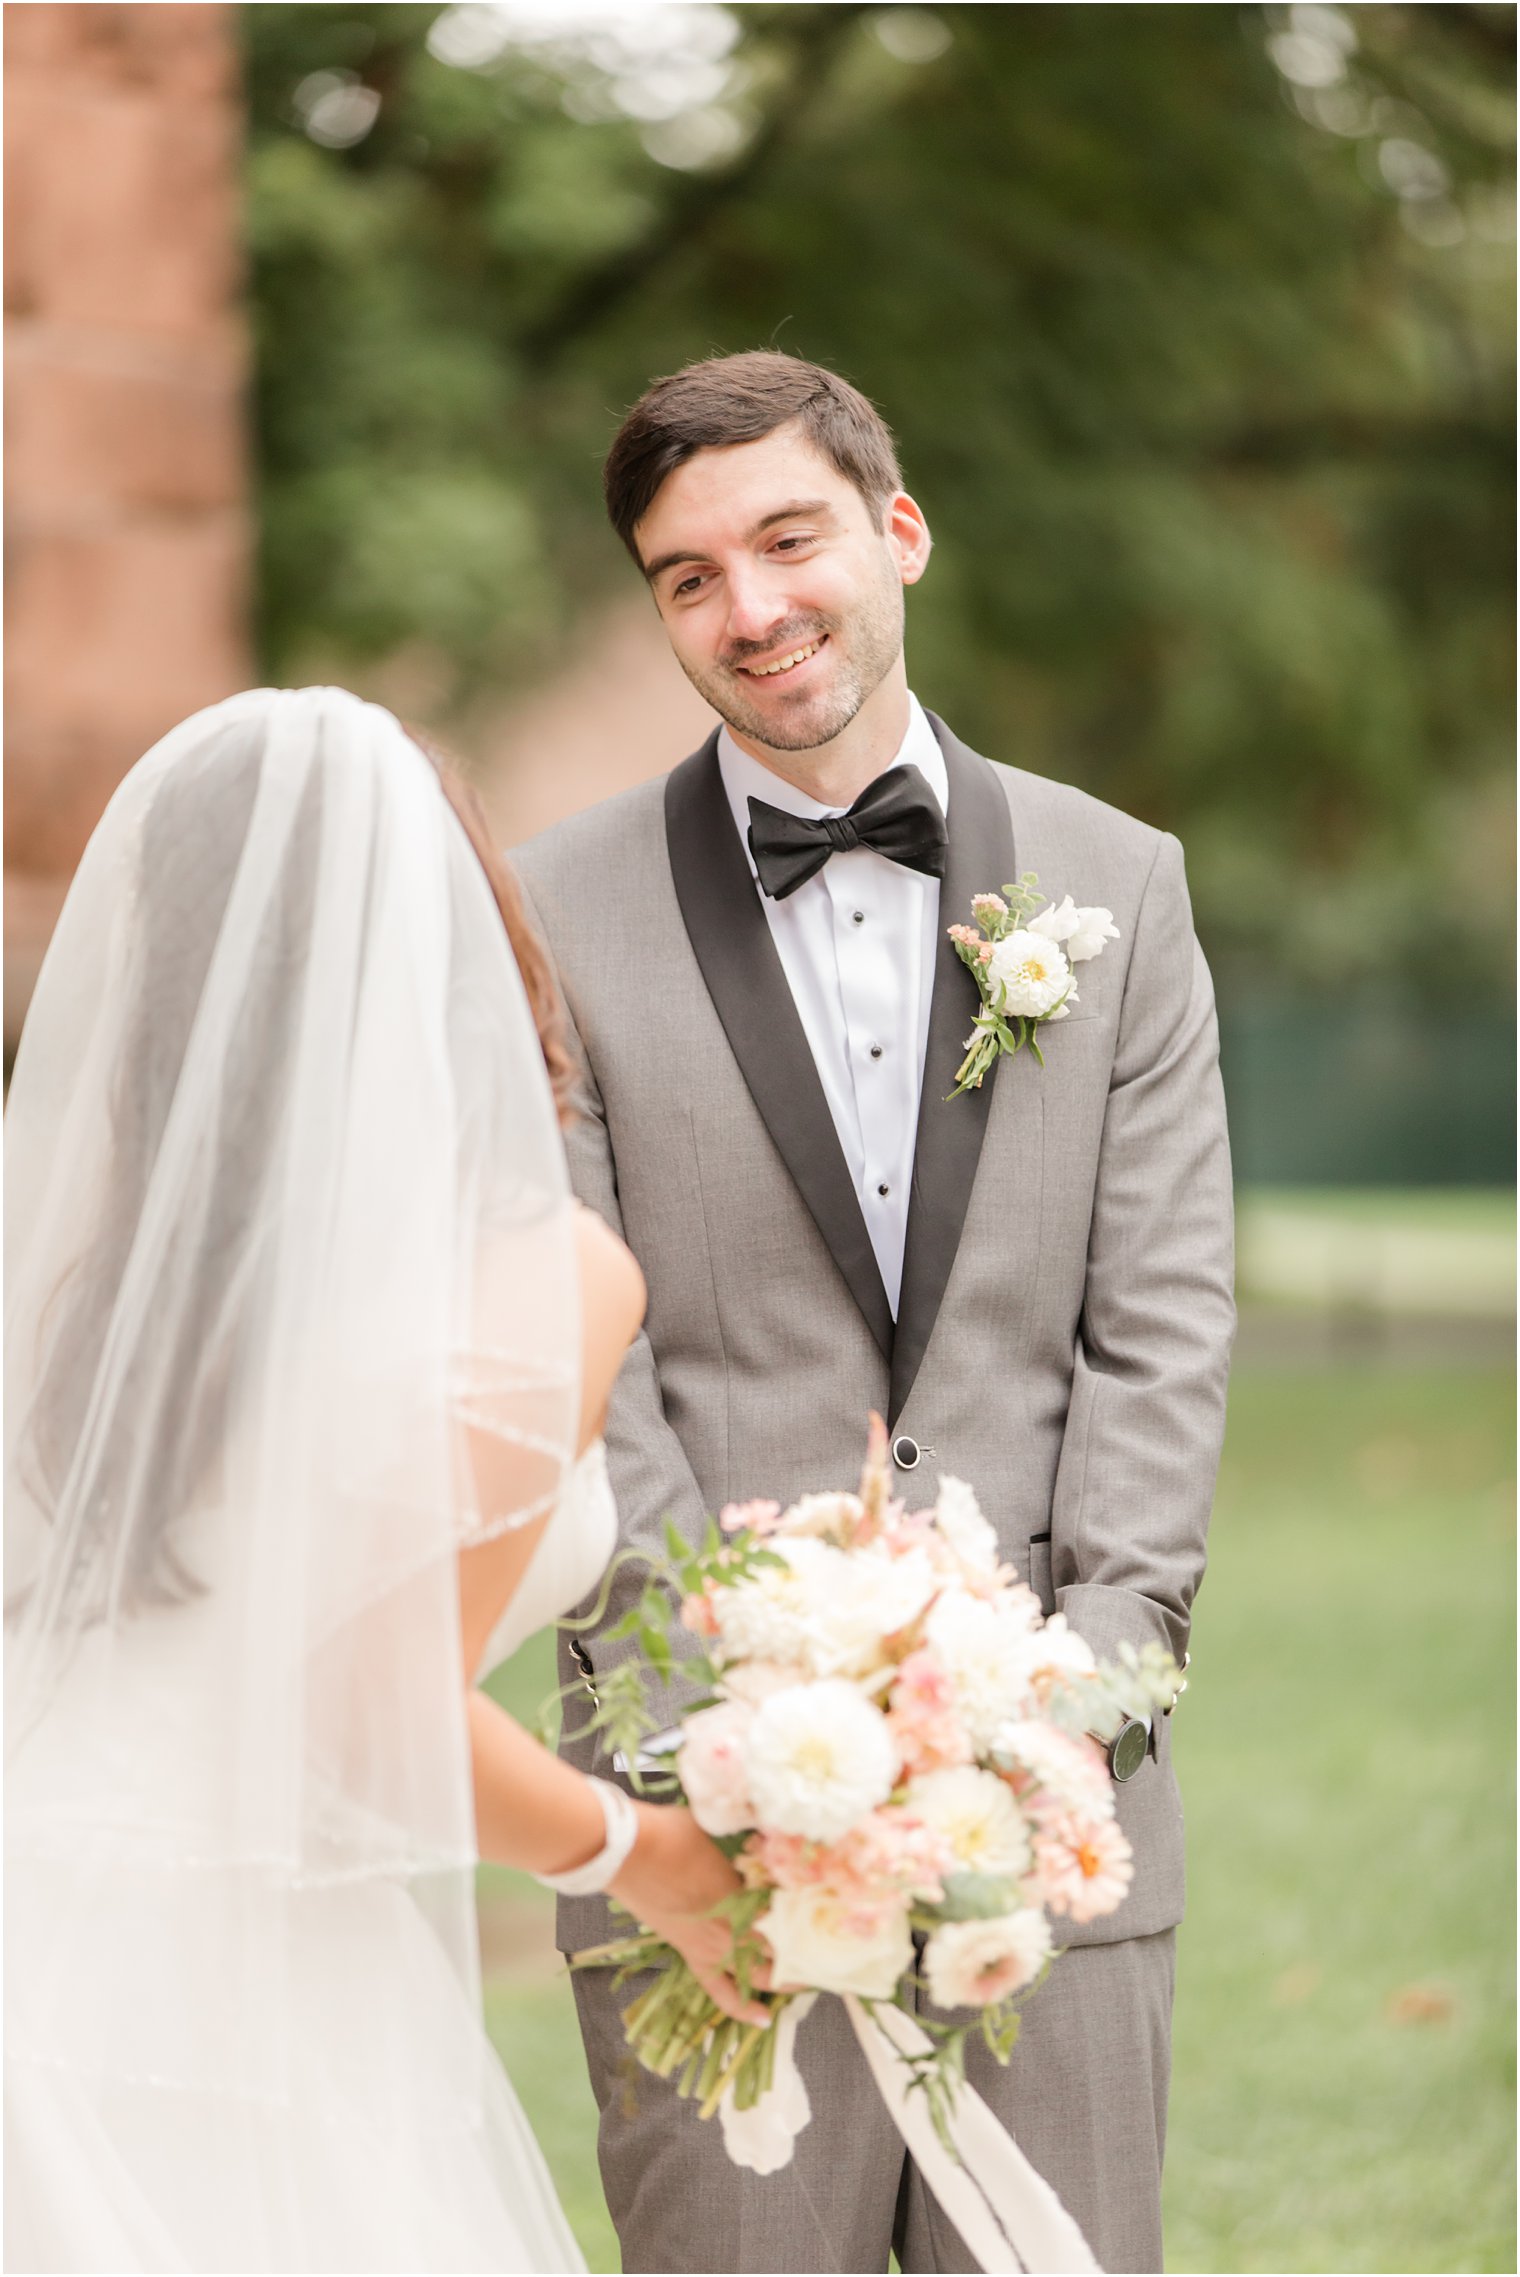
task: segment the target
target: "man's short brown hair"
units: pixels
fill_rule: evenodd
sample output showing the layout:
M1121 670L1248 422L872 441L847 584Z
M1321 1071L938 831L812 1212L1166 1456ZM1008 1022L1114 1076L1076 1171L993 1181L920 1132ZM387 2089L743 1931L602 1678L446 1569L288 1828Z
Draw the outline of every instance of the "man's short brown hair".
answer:
M666 479L698 451L756 441L795 421L812 447L856 488L878 520L902 482L892 435L875 407L852 385L824 368L778 351L756 351L704 360L655 382L623 420L603 468L608 516L636 562L640 560L633 535Z

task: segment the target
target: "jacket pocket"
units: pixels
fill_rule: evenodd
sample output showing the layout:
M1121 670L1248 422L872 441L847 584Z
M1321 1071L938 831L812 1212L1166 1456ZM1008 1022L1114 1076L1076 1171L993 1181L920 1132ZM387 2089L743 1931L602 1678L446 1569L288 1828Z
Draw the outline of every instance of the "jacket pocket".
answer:
M1039 1599L1043 1614L1048 1618L1055 1611L1055 1599L1052 1579L1051 1558L1051 1533L1047 1531L1030 1537L1028 1548L1029 1574L1029 1585Z

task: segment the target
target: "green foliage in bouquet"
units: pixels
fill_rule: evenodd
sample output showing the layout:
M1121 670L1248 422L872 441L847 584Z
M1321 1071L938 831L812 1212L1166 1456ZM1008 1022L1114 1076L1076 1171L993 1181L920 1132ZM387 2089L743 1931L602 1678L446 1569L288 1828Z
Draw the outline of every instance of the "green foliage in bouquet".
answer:
M701 1649L677 1651L671 1639L681 1601L700 1591L715 1573L735 1582L780 1559L756 1538L726 1539L711 1518L700 1545L690 1545L667 1517L664 1524L665 1554L625 1549L609 1565L590 1613L560 1624L565 1630L599 1630L620 1575L633 1565L646 1572L642 1590L615 1623L601 1632L604 1645L633 1647L629 1655L611 1660L598 1675L592 1711L569 1735L578 1738L596 1735L605 1751L625 1761L630 1783L639 1794L664 1799L679 1792L679 1780L647 1755L645 1744L661 1730L651 1686L667 1687L679 1668L684 1680L708 1688L686 1712L716 1704L720 1667ZM587 1688L578 1678L560 1687L538 1711L538 1736L548 1739L556 1709L585 1705Z

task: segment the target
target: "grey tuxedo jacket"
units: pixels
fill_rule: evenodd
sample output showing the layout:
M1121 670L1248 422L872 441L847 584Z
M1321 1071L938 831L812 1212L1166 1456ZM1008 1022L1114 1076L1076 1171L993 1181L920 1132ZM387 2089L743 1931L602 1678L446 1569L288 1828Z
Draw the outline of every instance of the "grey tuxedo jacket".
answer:
M926 1451L904 1489L911 1507L930 1502L942 1470L972 1483L1009 1559L1101 1654L1127 1639L1185 1651L1220 1453L1233 1314L1231 1181L1211 982L1194 936L1179 843L1070 787L975 756L935 719L951 786L942 924L967 920L972 895L1034 870L1046 895L1110 907L1120 936L1079 970L1080 1004L1043 1034L1044 1068L1027 1051L998 1064L980 1089L946 1103L977 1003L975 983L942 936L933 989L899 1312L894 1324L859 1203L721 783L714 738L670 774L559 824L512 857L557 969L584 1081L568 1148L575 1187L629 1242L648 1278L648 1319L615 1387L606 1437L625 1543L657 1545L667 1514L690 1536L725 1502L852 1483L873 1407ZM1120 1818L1135 1848L1135 1882L1121 1908L1064 1941L1106 1941L1171 1927L1183 1912L1183 1829L1165 1721L1151 1757L1120 1793ZM560 1944L571 1950L609 1934L603 1900L561 1901ZM611 1627L643 1578L627 1568L605 1618ZM593 1678L621 1651L586 1637Z

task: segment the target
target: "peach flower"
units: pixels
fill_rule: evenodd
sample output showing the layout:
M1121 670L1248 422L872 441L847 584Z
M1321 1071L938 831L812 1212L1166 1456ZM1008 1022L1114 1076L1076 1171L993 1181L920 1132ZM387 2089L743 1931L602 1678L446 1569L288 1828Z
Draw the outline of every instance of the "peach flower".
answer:
M701 1591L688 1595L683 1599L680 1610L681 1624L689 1631L705 1638L715 1638L719 1633L719 1626L710 1584Z
M889 1805L872 1812L838 1841L827 1845L794 1835L762 1831L748 1845L738 1864L750 1886L769 1885L784 1889L816 1889L828 1892L853 1918L873 1919L883 1907L906 1894L936 1901L943 1893L943 1879L954 1863L947 1841L908 1811Z
M972 1760L972 1744L956 1710L954 1690L949 1676L939 1658L929 1649L919 1649L904 1659L889 1696L887 1723L905 1769L911 1774L966 1764Z
M770 1533L781 1514L781 1504L775 1500L753 1499L748 1501L728 1503L719 1513L719 1525L726 1532L749 1531L762 1537Z
M1033 1879L1041 1902L1081 1924L1114 1911L1125 1898L1133 1873L1132 1851L1126 1837L1114 1821L1073 1816L1046 1818L1033 1829L1036 1870Z

